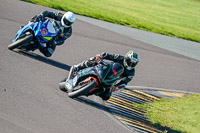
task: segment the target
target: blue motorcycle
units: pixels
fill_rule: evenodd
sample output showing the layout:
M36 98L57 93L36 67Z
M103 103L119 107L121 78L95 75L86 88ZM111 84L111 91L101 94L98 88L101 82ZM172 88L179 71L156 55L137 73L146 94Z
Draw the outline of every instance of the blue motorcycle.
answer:
M50 19L46 19L42 22L43 21L35 22L30 22L19 30L16 35L13 41L14 42L9 45L8 44L8 49L12 50L16 48L26 50L31 50L33 51L39 48L40 48L41 45L44 45L54 37L58 34L56 29L54 28L53 24Z

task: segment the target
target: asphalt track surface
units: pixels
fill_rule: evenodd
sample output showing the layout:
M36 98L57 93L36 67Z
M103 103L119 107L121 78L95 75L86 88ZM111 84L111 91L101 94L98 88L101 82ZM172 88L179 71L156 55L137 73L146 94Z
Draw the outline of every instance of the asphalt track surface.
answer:
M116 53L124 55L128 51L132 49L140 54L140 62L136 68L136 75L129 85L154 87L159 88L165 88L177 90L199 92L200 67L200 62L196 60L150 45L144 43L115 33L98 27L82 21L78 20L73 24L73 34L71 38L67 40L63 46L57 47L54 55L50 58L45 58L42 54L37 51L33 53L18 53L7 50L7 45L10 44L17 31L21 25L25 25L30 19L34 15L46 10L54 10L49 8L44 7L16 0L1 0L0 7L0 80L0 132L5 133L41 133L47 132L50 133L75 133L79 132L84 133L127 133L132 132L116 121L98 101L101 101L96 97L91 96L87 98L83 97L76 100L68 98L65 93L59 91L58 86L59 81L66 77L71 66L89 58L104 51L111 53Z

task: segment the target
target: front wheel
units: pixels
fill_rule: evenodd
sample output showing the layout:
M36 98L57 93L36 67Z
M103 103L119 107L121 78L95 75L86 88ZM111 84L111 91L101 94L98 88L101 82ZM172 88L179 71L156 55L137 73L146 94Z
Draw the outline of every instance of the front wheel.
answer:
M59 83L59 86L60 90L64 91L65 92L69 91L65 88L65 86L66 82L63 82Z
M8 49L11 50L12 50L19 47L24 45L30 43L34 38L32 34L31 34L29 35L28 35L23 38L21 38L14 42L9 45L8 44Z
M76 90L70 91L68 92L68 96L71 98L76 98L82 95L87 95L90 91L91 90L97 86L96 82L94 80L90 80L92 81L90 82L85 86L81 88L79 88Z

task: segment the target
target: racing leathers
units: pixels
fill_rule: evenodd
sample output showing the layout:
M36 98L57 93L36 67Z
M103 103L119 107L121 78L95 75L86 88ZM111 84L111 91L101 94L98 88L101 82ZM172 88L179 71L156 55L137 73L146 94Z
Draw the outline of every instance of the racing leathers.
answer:
M116 54L111 54L103 52L103 53L100 54L95 57L91 57L89 60L85 61L84 60L81 64L80 62L79 64L74 66L74 70L77 71L81 70L85 68L94 66L98 64L101 60L106 59L111 61L120 63L123 67L124 65L124 56L123 56ZM115 85L116 86L111 89L110 88L106 88L105 92L101 93L99 96L104 100L108 100L110 97L112 92L113 92L121 88L124 88L128 83L129 82L130 82L135 74L135 70L134 68L130 70L127 70L124 66L124 72L121 76L121 78L120 82Z
M39 47L40 52L44 54L46 57L50 57L54 52L56 48L57 45L62 45L66 39L68 39L72 34L72 28L71 26L67 27L63 27L61 24L61 20L64 14L59 12L53 12L45 11L38 15L35 15L31 20L31 22L45 21L46 18L50 18L52 21L54 28L57 30L58 34L57 36L52 38L48 43L43 45L41 43L40 45L40 49Z

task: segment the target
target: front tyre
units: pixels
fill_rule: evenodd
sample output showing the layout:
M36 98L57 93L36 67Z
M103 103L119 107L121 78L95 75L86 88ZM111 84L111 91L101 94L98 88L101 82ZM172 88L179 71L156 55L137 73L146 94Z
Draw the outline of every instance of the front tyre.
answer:
M12 50L19 47L30 43L34 38L35 37L31 34L29 35L28 35L23 38L21 38L14 42L9 45L8 44L8 49L11 50Z
M97 85L95 81L93 79L92 81L87 84L87 85L83 87L78 89L78 90L73 91L69 91L68 94L69 97L72 98L76 98L82 95L87 95L91 89L95 88Z
M65 88L65 86L66 82L63 82L59 83L59 86L60 90L64 91L65 92L69 91Z

